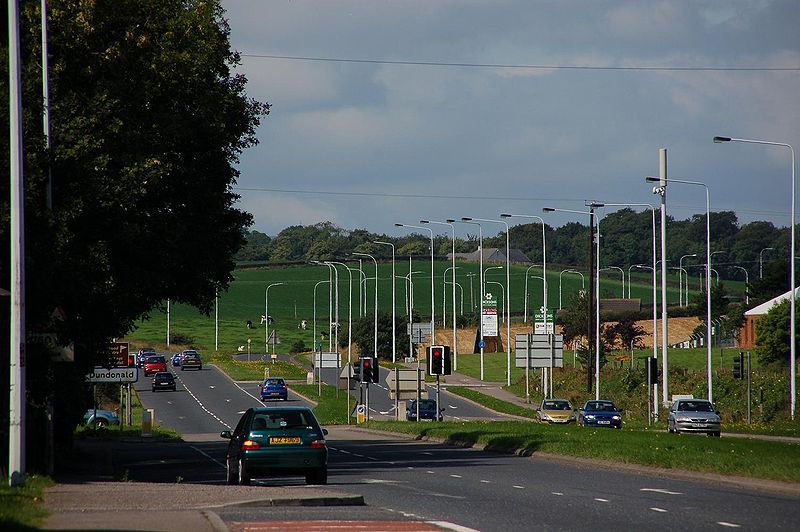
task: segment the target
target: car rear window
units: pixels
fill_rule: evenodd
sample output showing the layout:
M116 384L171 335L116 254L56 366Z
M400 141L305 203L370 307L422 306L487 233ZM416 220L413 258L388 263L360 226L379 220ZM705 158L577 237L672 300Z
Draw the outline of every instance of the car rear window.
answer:
M279 386L283 386L285 383L283 379L271 378L272 379L268 379L265 381L265 385Z
M165 360L163 356L152 356L147 358L147 362L150 363L165 363Z
M302 411L277 411L261 414L256 414L251 424L251 430L287 429L296 428L307 428L318 429L318 426L313 416L310 412Z

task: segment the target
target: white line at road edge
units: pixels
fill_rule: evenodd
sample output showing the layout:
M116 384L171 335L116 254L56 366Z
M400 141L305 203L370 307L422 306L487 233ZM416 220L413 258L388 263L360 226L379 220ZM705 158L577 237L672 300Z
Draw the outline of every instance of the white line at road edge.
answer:
M640 491L643 492L651 492L672 495L681 495L684 493L678 492L676 492L665 489L649 488L641 488Z
M196 447L192 446L190 446L190 447L202 455L218 465L223 469L227 469L226 465L220 462L212 457L211 456L200 449Z
M665 513L668 511L665 509L655 507L651 507L650 510L661 513Z
M458 532L478 532L477 530L459 525L454 523L442 521L426 521L427 523L432 524L441 528Z
M741 525L733 523L725 522L719 521L721 522L717 522L717 524L724 527L735 528L739 528L742 526Z

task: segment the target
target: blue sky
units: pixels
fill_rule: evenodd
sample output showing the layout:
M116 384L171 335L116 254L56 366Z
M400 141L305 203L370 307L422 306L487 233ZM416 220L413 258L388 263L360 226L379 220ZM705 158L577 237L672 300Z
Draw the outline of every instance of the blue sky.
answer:
M224 0L233 47L244 55L240 72L248 76L248 96L273 104L272 112L257 132L261 144L242 155L236 192L242 196L240 207L255 215L253 229L274 235L286 226L330 221L342 227L398 235L408 232L393 225L466 216L494 219L502 212L542 214L542 206L582 210L586 198L618 203L660 203L643 177L658 174L658 149L668 149L668 176L708 184L712 210L735 210L741 223L766 219L781 227L790 224L791 160L788 149L744 144L712 144L714 134L789 143L800 149L800 2L793 0L534 1L418 0L327 1L293 0ZM699 187L671 184L668 189L668 213L681 220L705 210L705 195ZM556 227L577 218L572 214L552 213L545 219ZM489 224L483 234L496 235L500 227ZM337 60L280 59L264 55ZM473 226L462 226L461 234L476 232ZM451 66L455 63L510 66ZM609 70L562 67L615 67ZM452 64L448 65L400 64L396 62Z

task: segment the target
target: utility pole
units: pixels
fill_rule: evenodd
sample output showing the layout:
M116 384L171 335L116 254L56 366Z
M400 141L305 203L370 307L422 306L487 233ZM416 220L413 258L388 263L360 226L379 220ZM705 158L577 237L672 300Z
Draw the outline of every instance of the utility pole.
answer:
M594 268L593 264L594 260L594 207L590 206L589 213L589 220L588 263L589 287L589 304L587 326L587 338L588 342L587 359L587 392L592 392L593 377L593 363L594 359L592 349L594 339L593 334L594 329L593 324L595 320L594 313L595 306L594 297Z

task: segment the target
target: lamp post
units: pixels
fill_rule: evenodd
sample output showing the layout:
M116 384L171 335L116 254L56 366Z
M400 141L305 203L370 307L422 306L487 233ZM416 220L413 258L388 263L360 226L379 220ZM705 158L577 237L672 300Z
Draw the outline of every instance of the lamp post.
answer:
M395 226L400 227L427 230L430 234L430 249L431 271L431 322L430 320L431 328L431 345L436 344L435 333L435 295L434 272L434 239L433 230L427 227L400 223L395 223Z
M396 363L396 325L395 321L396 309L396 297L395 264L395 247L393 243L381 241L374 241L375 244L387 245L391 247L392 253L392 362Z
M268 326L269 322L268 303L268 297L269 289L275 286L284 285L284 282L280 282L278 283L273 283L267 286L265 290L265 351L269 354L268 343ZM273 341L273 354L274 352L274 347L275 343Z
M744 272L745 276L746 283L745 290L746 300L746 304L749 304L749 275L747 270L743 267L737 265L733 265L732 268L741 270Z
M377 340L377 325L378 303L378 266L377 261L374 256L366 253L361 253L355 252L351 255L358 256L364 256L370 258L374 262L375 266L375 286L374 309L374 351L373 356L376 361L378 357Z
M456 314L456 303L455 288L456 284L455 247L455 224L449 220L444 222L429 220L420 220L420 223L425 224L445 225L451 227L452 237L452 281L453 285L452 294L452 306L453 350L453 369L457 371L458 367L457 331ZM445 295L443 292L443 310L445 307L444 299ZM446 314L443 323L446 327ZM463 302L463 291L462 293L462 304Z
M672 178L646 177L647 182L658 182L686 184L691 185L700 186L705 189L706 197L706 276L705 280L706 284L706 298L707 310L706 314L707 322L707 337L706 341L707 353L707 376L708 384L707 386L708 400L713 402L712 366L711 339L712 334L711 315L711 288L710 279L711 273L710 269L711 262L710 239L710 203L709 188L705 183L694 181L683 180Z
M469 217L464 217L463 221L471 221L504 224L506 231L506 291L507 295L506 300L506 316L507 340L506 344L507 348L507 386L511 385L511 345L510 322L510 301L511 297L510 284L510 232L508 223L502 220L497 220Z
M312 346L314 351L317 352L316 341L317 337L316 336L316 290L319 285L325 283L329 283L330 281L321 280L317 282L314 287L313 294L313 331L314 345Z
M620 271L621 275L622 291L622 297L623 299L625 295L624 288L625 285L624 280L624 271L621 267L615 266L608 266L599 270L600 271L605 271L616 270Z
M563 309L562 308L562 277L564 273L571 273L580 275L581 279L582 289L585 289L585 282L584 275L580 272L576 270L572 269L565 269L560 272L559 277L559 310Z
M348 369L351 363L352 335L352 272L358 270L352 269L343 263L334 261L326 261L326 264L337 265L344 267L347 271L349 280L348 287L348 346L347 350L348 354ZM349 369L347 372L347 410L348 424L349 424L350 413L349 402L349 392L350 386ZM338 332L337 335L337 347L336 352L338 353L339 348L338 341ZM321 367L320 369L320 384L321 382ZM337 318L337 332L338 330L338 316Z
M738 142L785 147L790 150L791 158L791 247L789 258L791 270L790 283L790 365L790 409L791 419L794 421L796 405L796 343L795 306L796 292L795 269L795 252L796 248L795 227L795 156L793 147L789 144L755 139L748 139L714 136L714 143L731 142Z
M523 318L523 322L527 324L528 295L528 283L529 273L531 269L538 265L531 265L526 269L525 276L524 300Z
M686 296L684 301L683 294L683 290L682 285L679 278L679 306L684 306L688 305L688 273L683 269L682 262L684 258L693 257L697 257L696 253L681 256L679 263L679 277L685 274L686 278L685 282L686 290Z
M542 212L563 212L588 215L590 216L590 232L591 230L591 223L597 219L596 258L595 271L596 275L595 284L595 366L595 400L599 400L600 396L600 337L599 286L600 241L599 222L599 216L595 211L596 208L604 207L604 203L592 202L585 206L590 207L590 211L581 211L565 209L549 208L544 208Z
M538 220L541 224L542 230L542 276L544 281L543 284L543 307L545 331L547 331L548 298L546 277L547 279L546 256L546 246L545 223L543 218L537 215L517 214L503 213L500 214L501 218L526 218Z
M767 248L762 249L759 254L759 279L763 279L763 252L769 250L773 250L775 249L771 247L767 247Z
M482 322L483 316L483 305L484 293L479 293L479 306L480 310L478 322L479 324L479 335L480 339L479 343L480 353L480 380L484 381L484 345L483 326ZM479 286L482 292L483 288L483 257L482 234L482 227L480 223L466 220L462 218L459 222L478 226L479 232L479 245L478 249L479 253ZM460 220L447 219L447 223L453 223ZM471 287L471 296L472 294L472 285Z

